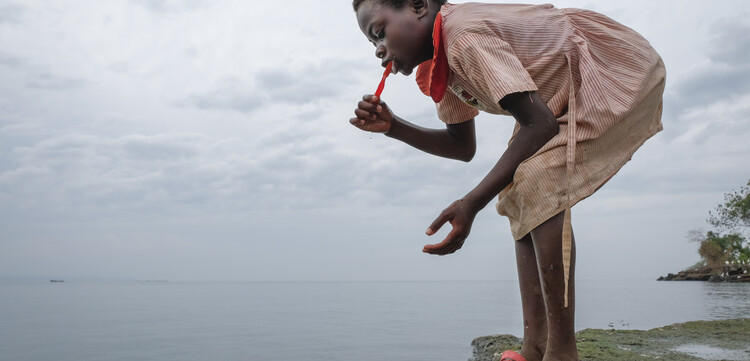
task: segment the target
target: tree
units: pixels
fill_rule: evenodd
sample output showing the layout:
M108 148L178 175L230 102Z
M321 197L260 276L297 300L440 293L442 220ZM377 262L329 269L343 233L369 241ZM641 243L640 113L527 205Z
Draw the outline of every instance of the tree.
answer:
M750 179L747 185L734 192L724 194L724 203L717 206L714 212L710 212L707 222L717 229L717 232L709 231L703 235L701 231L691 231L688 236L690 240L700 243L698 252L705 264L715 272L719 272L725 265L749 266L750 260L750 244L746 236L747 231L750 226Z
M750 227L750 179L746 186L740 188L740 190L724 194L725 203L716 207L715 213L709 212L709 216L708 223L720 230L729 231L739 231L741 233Z

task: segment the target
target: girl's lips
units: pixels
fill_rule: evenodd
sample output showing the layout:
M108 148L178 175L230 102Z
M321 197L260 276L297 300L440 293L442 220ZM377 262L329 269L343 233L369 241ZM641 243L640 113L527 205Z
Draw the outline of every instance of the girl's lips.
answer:
M400 73L407 76L411 74L412 71L409 69L403 68L401 64L394 58L393 58L388 62L392 64L391 74L395 75L396 74Z
M391 60L391 62L393 65L391 72L394 75L401 71L401 65L395 58Z

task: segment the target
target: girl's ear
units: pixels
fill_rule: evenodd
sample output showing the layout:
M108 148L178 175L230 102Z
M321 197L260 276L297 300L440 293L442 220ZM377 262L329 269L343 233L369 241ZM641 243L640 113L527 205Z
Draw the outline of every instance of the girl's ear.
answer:
M412 6L414 11L418 18L420 18L428 14L429 4L430 0L412 0Z

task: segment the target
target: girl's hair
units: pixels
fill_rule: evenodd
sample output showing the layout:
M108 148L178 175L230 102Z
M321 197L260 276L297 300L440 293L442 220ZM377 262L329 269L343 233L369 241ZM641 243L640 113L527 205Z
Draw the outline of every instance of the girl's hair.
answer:
M408 0L369 0L370 1L376 1L382 4L387 4L399 10ZM363 3L368 0L353 0L353 7L355 12L357 11L359 6ZM445 4L448 0L425 0L430 1L441 5Z

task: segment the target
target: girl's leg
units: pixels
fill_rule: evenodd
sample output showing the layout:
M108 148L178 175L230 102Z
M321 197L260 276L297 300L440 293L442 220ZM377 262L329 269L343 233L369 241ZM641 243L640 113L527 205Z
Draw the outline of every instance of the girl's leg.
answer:
M523 344L520 354L528 361L541 361L545 352L547 341L547 323L546 310L534 247L530 233L515 243L516 258L518 271L518 277L521 293L524 328Z
M575 311L575 243L573 239L568 289L568 307L564 307L565 289L562 256L562 234L564 211L535 228L531 233L532 242L534 246L547 314L548 328L547 346L544 361L568 361L579 360L576 345L574 322Z

